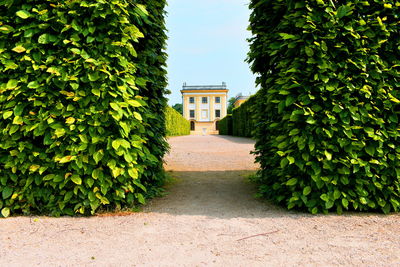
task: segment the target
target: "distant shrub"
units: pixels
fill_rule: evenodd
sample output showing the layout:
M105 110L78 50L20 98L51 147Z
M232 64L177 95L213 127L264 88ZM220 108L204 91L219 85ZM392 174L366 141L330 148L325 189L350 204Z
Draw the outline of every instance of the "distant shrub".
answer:
M166 125L167 136L174 136L189 135L190 133L190 122L184 118L181 114L174 109L168 106L166 109L165 113Z
M255 110L255 105L257 100L256 97L257 95L252 96L246 101L237 108L233 109L232 116L232 136L250 137L254 137L254 132L256 125L256 121L254 120Z
M256 107L256 119L258 123L256 130L256 146L257 160L261 166L258 180L261 194L291 208L305 209L313 213L348 210L398 211L400 207L400 134L399 130L400 100L400 26L399 22L400 6L399 1L359 1L317 0L313 1L287 0L252 0L250 6L252 10L250 27L253 33L249 58L253 72L259 75L256 83L261 87Z
M219 135L232 135L232 115L228 114L228 115L219 121Z

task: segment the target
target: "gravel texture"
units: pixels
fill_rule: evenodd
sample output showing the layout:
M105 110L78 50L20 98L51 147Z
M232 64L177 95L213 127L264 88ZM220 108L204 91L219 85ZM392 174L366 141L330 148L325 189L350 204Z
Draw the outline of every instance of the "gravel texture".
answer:
M347 213L343 216L333 215L312 215L290 211L253 198L254 187L244 179L255 170L254 157L248 153L253 149L254 142L248 139L220 136L186 136L170 138L171 152L166 158L166 168L176 179L167 187L168 195L154 200L137 213L108 214L87 218L14 217L0 220L0 266L186 266L370 266L400 266L400 218L398 214L388 216L366 213Z

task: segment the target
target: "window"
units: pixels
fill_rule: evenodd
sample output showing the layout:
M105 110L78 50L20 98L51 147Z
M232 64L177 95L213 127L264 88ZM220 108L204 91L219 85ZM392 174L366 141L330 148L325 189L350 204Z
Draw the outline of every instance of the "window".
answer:
M195 118L195 110L191 110L189 111L190 113L190 118Z
M191 104L195 103L195 98L193 97L189 97L189 103Z
M220 97L215 97L215 103L222 103L220 101Z
M218 110L215 110L215 117L218 118L222 115L221 114L220 110L216 109Z
M190 123L190 129L191 131L195 131L195 123L196 122L192 121Z
M203 104L207 104L208 102L208 98L206 97L202 97L202 102Z

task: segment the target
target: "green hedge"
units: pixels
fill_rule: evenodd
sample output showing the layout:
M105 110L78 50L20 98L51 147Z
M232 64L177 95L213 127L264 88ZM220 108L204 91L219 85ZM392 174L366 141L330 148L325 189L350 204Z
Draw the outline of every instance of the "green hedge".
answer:
M232 116L233 115L229 114L228 115L219 121L219 135L232 135L233 131L232 124Z
M253 137L256 124L254 119L255 105L257 100L256 95L253 95L241 105L233 110L232 115L232 135L236 136L247 137Z
M2 0L0 4L0 77L0 207L3 217L13 213L37 213L53 215L92 214L100 208L120 208L144 202L163 181L162 158L166 150L164 116L159 111L165 108L165 68L166 55L162 52L165 47L164 16L165 1L129 1L125 0L105 1L86 1Z
M252 0L250 6L252 10L251 27L253 34L249 56L253 72L259 75L257 82L261 89L256 108L258 125L256 133L256 144L257 160L261 165L258 181L261 185L260 193L290 208L306 209L312 213L334 211L341 213L343 209L356 210L397 211L400 206L400 134L399 130L400 90L400 46L399 2L379 0L373 1L301 0Z
M166 126L167 136L174 136L189 135L190 133L190 122L184 118L181 114L174 109L168 106L167 107L165 113L166 122Z

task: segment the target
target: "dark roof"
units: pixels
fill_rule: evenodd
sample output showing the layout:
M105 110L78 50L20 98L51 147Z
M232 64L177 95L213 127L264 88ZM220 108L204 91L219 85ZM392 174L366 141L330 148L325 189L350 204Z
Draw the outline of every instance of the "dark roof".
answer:
M193 85L189 86L184 83L182 87L182 90L227 90L226 82L225 84L223 81L222 85Z

